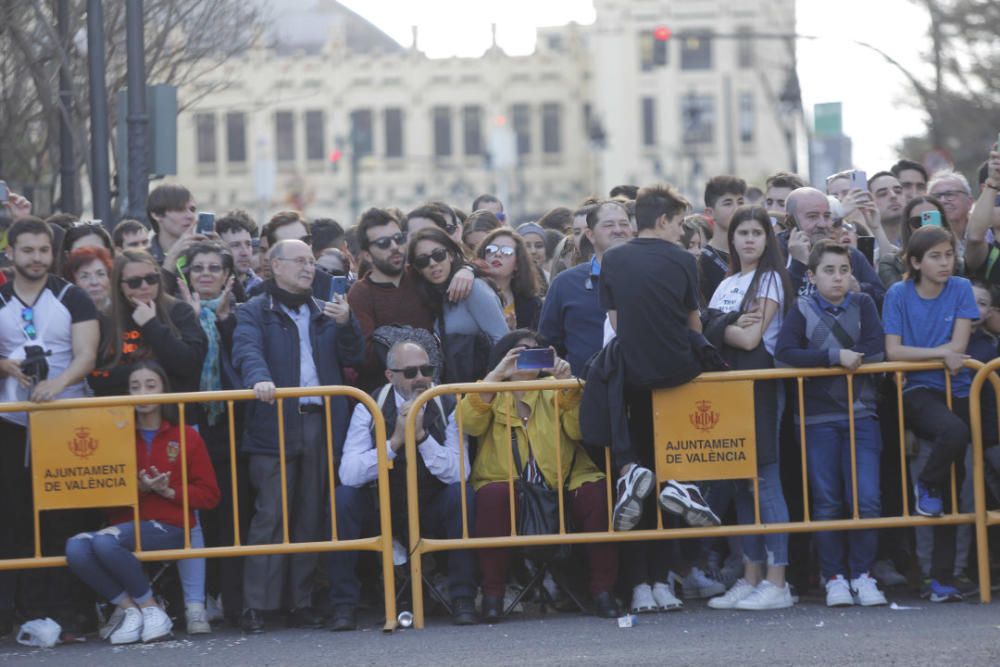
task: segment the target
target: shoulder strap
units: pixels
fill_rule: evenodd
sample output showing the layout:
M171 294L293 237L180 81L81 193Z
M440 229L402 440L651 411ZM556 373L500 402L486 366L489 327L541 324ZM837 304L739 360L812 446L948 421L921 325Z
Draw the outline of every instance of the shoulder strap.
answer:
M830 328L831 332L844 349L850 349L854 347L855 341L834 316L824 310L815 299L809 298L810 304L821 320L825 324Z

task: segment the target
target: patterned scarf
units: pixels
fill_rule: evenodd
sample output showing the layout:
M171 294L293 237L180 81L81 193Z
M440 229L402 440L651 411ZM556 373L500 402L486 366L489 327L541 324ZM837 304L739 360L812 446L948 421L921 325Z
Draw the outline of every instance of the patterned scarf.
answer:
M202 299L199 317L199 321L208 341L207 353L202 367L199 386L202 391L216 391L221 390L220 345L220 338L216 323L216 312L221 302L221 296L210 300ZM213 401L204 403L208 423L213 426L225 410L224 402Z

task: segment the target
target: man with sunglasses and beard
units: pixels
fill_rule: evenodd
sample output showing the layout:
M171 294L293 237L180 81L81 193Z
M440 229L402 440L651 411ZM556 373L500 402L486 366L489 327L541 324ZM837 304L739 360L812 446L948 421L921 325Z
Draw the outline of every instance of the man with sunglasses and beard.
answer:
M403 340L393 345L388 352L385 378L390 382L371 394L383 413L388 441L376 444L371 414L363 404L356 405L349 427L339 468L342 484L336 488L336 502L338 539L356 539L377 533L377 494L372 483L376 480L378 468L376 446L383 446L394 465L390 473L393 533L399 544L407 544L406 481L405 422L417 397L432 387L435 369L425 349L416 342ZM446 395L432 400L422 406L416 420L417 474L422 526L444 538L458 538L462 536L461 473L467 478L472 464L459 437L454 415L455 399ZM360 593L360 584L356 572L358 552L332 552L329 558L330 598L333 614L328 627L334 631L354 630L357 626L356 611ZM448 551L449 597L454 622L460 626L477 623L474 600L476 592L475 562L469 550ZM471 485L466 486L468 521L474 518L474 493Z
M48 225L39 218L21 217L7 232L7 256L14 268L13 279L0 287L0 373L3 401L42 401L85 396L84 378L95 366L100 333L95 306L84 290L49 273L53 263L53 235ZM0 506L14 515L0 523L0 559L30 555L33 551L31 479L28 454L27 413L0 413ZM57 615L55 611L37 607L64 601L68 588L60 574L51 573L39 578L33 574L22 579L22 599L33 606L30 614ZM62 513L42 513L44 555L55 555L49 545L63 541L72 534ZM0 636L10 630L13 614L14 573L3 573L0 577Z

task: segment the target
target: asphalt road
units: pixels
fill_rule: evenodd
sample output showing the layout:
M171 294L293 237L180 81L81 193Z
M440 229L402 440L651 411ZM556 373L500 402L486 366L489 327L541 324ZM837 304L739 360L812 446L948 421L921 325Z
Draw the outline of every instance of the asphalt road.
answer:
M615 621L557 613L541 616L514 616L498 625L456 628L443 619L431 619L426 630L402 630L390 635L383 634L372 616L361 631L335 634L324 630L294 630L276 627L259 636L244 636L237 630L221 627L213 635L188 639L181 631L175 640L148 645L113 647L97 640L51 649L35 649L19 646L10 638L0 641L0 665L130 665L179 667L189 665L453 665L682 665L742 667L749 665L788 666L811 665L1000 666L1000 603L985 605L970 602L935 606L911 596L893 595L890 599L917 609L864 608L827 609L819 598L808 598L791 610L768 612L726 612L709 610L703 602L688 602L684 612L640 616L636 627L620 630Z

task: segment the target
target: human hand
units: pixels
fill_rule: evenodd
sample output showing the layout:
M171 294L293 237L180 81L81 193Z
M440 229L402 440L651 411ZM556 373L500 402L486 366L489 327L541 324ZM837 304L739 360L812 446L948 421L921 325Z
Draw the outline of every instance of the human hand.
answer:
M964 362L971 357L970 355L958 353L950 350L947 350L942 360L951 375L957 375L964 367Z
M508 380L516 370L516 360L522 350L526 349L525 346L518 346L513 348L507 353L496 367L485 376L484 381L491 382L500 382Z
M468 297L471 292L475 277L474 273L469 267L464 267L456 272L449 285L447 291L448 299L452 302L456 303L461 301Z
M176 496L174 490L169 486L171 473L170 471L160 473L155 466L151 466L150 469L151 476L146 480L150 491L168 499L172 499Z
M20 360L10 359L0 359L0 376L13 377L22 388L28 388L31 382L29 378L22 372Z
M135 307L132 314L132 318L140 328L156 317L156 308L153 302L146 303L131 299Z
M350 319L350 309L348 304L346 298L341 295L333 295L333 300L325 303L323 311L324 315L334 320L339 325L343 325L348 323Z
M839 364L843 367L852 372L856 370L863 362L864 355L849 349L842 349L839 353Z
M15 221L31 215L32 209L32 204L27 198L12 192L8 195L8 199L4 204L10 213L11 218Z
M811 249L811 244L807 234L800 229L793 229L789 235L788 249L789 255L794 259L804 264L808 263L809 254Z
M220 298L219 304L216 310L216 316L218 320L223 320L231 314L232 306L232 297L231 295L235 280L235 275L230 275L226 282Z
M192 292L185 280L181 279L177 281L178 291L182 299L190 305L191 305L196 314L200 314L201 310L200 305L200 296L196 291Z
M553 369L550 371L553 377L560 380L567 379L573 377L570 364L566 361L557 357Z
M762 313L759 304L755 302L751 306L749 310L741 315L735 322L736 326L743 328L759 325L762 320Z
M56 378L39 382L33 389L29 398L34 402L47 402L55 399L58 394L65 390L65 385Z
M274 383L269 381L263 381L255 384L253 390L257 399L268 404L274 404L276 393L276 387Z

